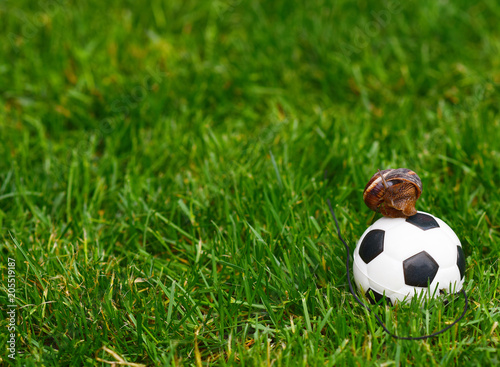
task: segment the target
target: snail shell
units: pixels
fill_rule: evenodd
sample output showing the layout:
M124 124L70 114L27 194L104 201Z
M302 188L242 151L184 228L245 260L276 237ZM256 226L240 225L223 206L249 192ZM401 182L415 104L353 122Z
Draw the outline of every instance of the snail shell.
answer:
M420 178L414 171L404 168L386 169L375 173L366 186L363 195L364 203L371 209L380 213L385 216L393 218L403 217L403 218L411 216L417 213L415 206L416 200L420 197L422 190L422 183Z

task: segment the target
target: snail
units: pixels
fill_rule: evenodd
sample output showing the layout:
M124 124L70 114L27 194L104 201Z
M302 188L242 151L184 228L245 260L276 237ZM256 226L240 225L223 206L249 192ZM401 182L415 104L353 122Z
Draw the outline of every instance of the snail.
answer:
M378 212L387 217L396 218L404 218L412 216L417 213L415 206L416 200L420 197L422 190L422 183L420 178L414 171L404 168L396 169L385 169L374 174L366 186L363 195L364 203L371 209Z

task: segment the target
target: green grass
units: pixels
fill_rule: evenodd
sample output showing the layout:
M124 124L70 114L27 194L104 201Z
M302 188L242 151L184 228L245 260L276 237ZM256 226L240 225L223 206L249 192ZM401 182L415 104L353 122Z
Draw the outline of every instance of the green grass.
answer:
M4 1L0 3L0 156L1 326L2 366L109 365L120 360L148 365L277 365L448 365L484 366L500 364L499 340L500 162L500 5L495 1L433 1L409 2L250 0L196 1L51 1ZM395 341L349 295L344 265L345 252L336 235L325 199L332 200L344 234L352 249L363 232L376 218L361 200L363 187L377 168L408 167L419 173L425 189L417 207L441 217L457 232L467 257L466 285L471 307L464 320L448 332L426 341ZM460 314L464 301L459 297L446 307L439 302L401 307L375 307L392 332L416 336L442 329ZM23 353L14 361L7 357L7 258L16 259L17 350Z

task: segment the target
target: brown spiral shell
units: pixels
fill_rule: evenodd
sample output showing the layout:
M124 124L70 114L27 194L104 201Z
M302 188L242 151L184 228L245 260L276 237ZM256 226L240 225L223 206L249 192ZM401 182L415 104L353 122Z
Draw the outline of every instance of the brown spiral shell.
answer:
M404 168L396 169L385 169L374 174L366 186L363 195L364 203L371 209L380 213L385 216L393 218L403 217L401 218L409 217L417 213L415 206L416 201L420 197L422 190L422 183L420 178L414 171Z

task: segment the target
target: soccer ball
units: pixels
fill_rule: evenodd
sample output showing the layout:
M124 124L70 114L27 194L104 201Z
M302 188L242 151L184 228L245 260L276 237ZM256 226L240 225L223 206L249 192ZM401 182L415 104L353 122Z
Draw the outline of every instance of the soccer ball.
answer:
M414 295L435 297L442 293L457 292L462 289L465 270L465 258L460 241L451 228L439 218L423 212L419 212L408 218L390 218L384 217L378 220L363 233L355 249L354 254L353 270L355 282L359 290L367 295L370 300L379 302L384 296L392 303L409 301Z

